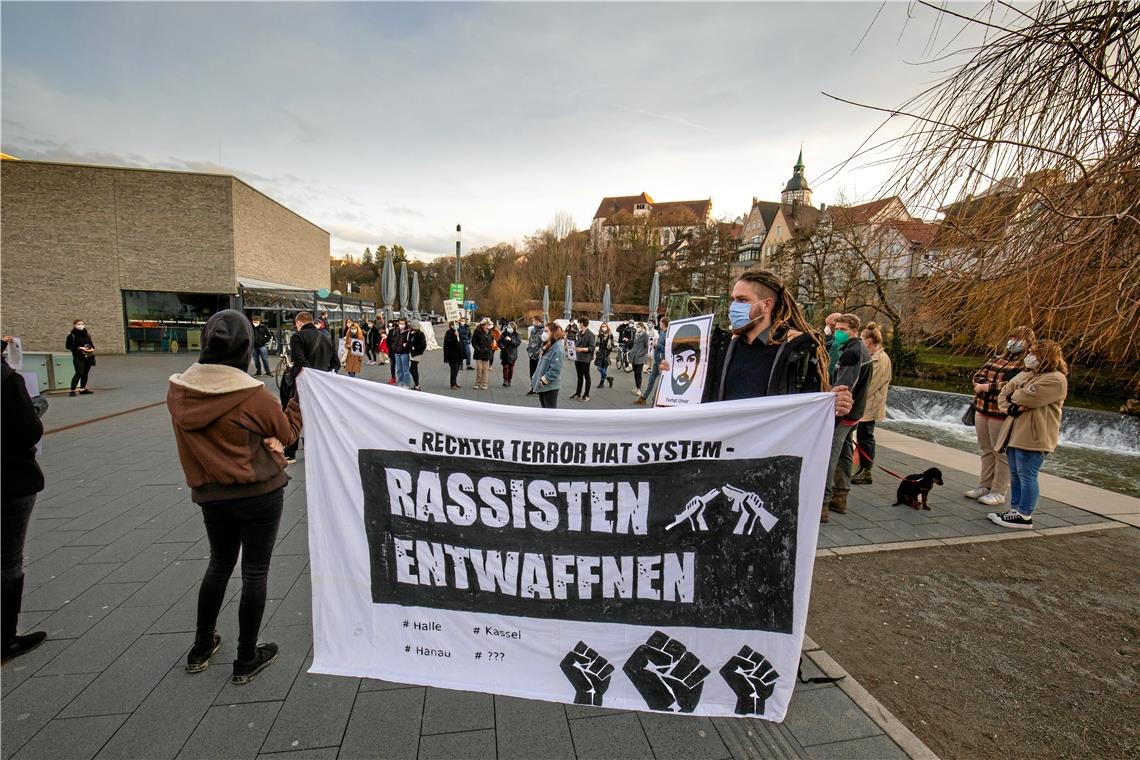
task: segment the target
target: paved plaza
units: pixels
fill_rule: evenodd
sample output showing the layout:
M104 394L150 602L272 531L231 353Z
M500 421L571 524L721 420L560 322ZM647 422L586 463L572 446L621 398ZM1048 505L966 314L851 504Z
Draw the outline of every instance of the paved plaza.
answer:
M225 642L207 672L188 676L181 668L193 634L197 590L209 556L202 520L185 486L165 405L166 377L190 363L192 356L101 357L90 384L98 393L90 397L51 396L42 461L48 485L37 501L26 549L26 591L20 630L45 629L50 640L2 669L2 757L9 758L281 758L287 760L384 757L401 758L901 758L934 756L856 682L798 685L785 723L625 712L308 673L312 647L304 457L293 467L271 572L262 639L280 644L281 657L249 686L230 684L240 580L234 579L219 627ZM985 520L986 509L959 496L974 480L967 454L941 465L947 486L932 493L930 513L893 506L895 480L876 472L874 485L854 487L850 511L820 529L820 558L918 540L949 543L993 536L1003 531ZM1080 529L1116 519L1073 506L1073 502L1044 498L1036 521L1039 531ZM496 363L490 391L472 391L474 372L463 372L456 395L481 401L538 407L522 379L503 389ZM920 472L930 464L911 452L933 451L925 444L885 433L880 462L900 473ZM631 375L620 373L614 387L594 390L589 407L632 408ZM430 352L422 365L424 392L450 394L440 352ZM808 641L803 675L840 674L842 666ZM388 367L365 367L364 380L387 381ZM560 407L579 407L564 387Z

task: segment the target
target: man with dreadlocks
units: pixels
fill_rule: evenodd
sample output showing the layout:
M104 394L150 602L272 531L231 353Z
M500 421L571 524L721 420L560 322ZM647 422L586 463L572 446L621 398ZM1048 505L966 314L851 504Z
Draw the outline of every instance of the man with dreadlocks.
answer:
M757 269L743 273L733 287L729 312L731 332L716 330L711 338L707 377L702 402L707 402L831 390L835 395L836 415L842 417L852 410L853 398L848 386L829 387L828 354L821 337L814 332L779 276L767 270ZM821 522L828 522L826 507L821 515Z

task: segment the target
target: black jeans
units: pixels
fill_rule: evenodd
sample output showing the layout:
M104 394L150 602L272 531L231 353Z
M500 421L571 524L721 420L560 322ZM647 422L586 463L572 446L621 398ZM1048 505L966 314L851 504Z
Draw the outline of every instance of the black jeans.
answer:
M420 384L419 369L419 364L418 360L412 359L409 363L410 372L413 379L413 386L418 388Z
M529 366L530 370L527 378L533 378L536 371L539 363L539 359L535 358L529 358L528 356L529 360Z
M396 365L395 356L394 352L390 351L387 354L389 360L390 372L391 379L395 379L396 375Z
M515 362L503 362L502 367L503 381L508 384L512 382L514 374L514 370Z
M642 385L642 380L643 364L633 364L632 366L635 388L640 390Z
M74 374L70 386L70 391L75 391L77 386L85 389L87 386L88 378L91 366L90 362L85 358L73 354L73 364Z
M860 455L862 458L861 467L870 468L873 464L876 453L875 428L875 420L862 422L857 425L856 439L861 450Z
M462 366L462 361L457 360L455 361L448 362L450 373L450 386L454 387L458 385L458 374Z
M558 389L547 391L542 391L538 393L541 408L556 408L557 406Z
M238 660L249 660L253 658L266 601L268 571L283 507L284 487L260 496L203 503L201 507L210 549L210 560L199 591L197 618L197 642L206 642L212 637L225 596L226 587L241 553L242 588L239 610Z
M28 496L16 498L3 503L0 526L0 572L4 581L18 580L24 576L22 566L24 545L31 514L37 496L33 494Z
M591 387L590 362L586 361L574 361L577 377L576 395L583 397L588 397Z

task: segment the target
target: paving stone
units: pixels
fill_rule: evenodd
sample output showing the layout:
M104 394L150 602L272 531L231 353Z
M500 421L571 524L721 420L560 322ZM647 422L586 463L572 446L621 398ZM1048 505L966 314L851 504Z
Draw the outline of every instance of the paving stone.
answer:
M25 593L21 609L32 610L57 610L65 605L96 584L116 569L120 565L109 563L105 564L93 564L77 565L65 571L30 593Z
M231 673L229 663L233 656L232 645L228 650L223 642L223 647L215 656L209 668L204 672L193 674L184 673L179 657L179 665L169 670L99 753L98 760L135 760L140 757L149 760L167 760L176 756L193 733Z
M416 688L366 692L357 696L340 748L340 758L350 759L382 757L415 759L419 751L420 725L423 712L425 691L423 687Z
M281 706L281 702L261 702L257 703L216 706L209 709L176 758L180 760L210 760L254 758L258 755L262 745L272 726Z
M43 668L44 674L77 673L97 673L109 667L164 611L165 607L120 607L113 610Z
M806 757L806 751L784 725L756 719L726 718L712 718L712 722L733 758L763 758L767 760L801 760Z
M419 760L454 760L459 757L468 760L494 760L496 753L495 732L491 730L478 730L427 736L423 736L420 741Z
M196 514L193 510L198 508L193 505L186 505L186 518L168 529L161 538L161 542L197 542L205 537L205 529L200 510Z
M882 733L876 724L858 708L850 698L839 689L832 688L809 691L796 695L796 701L785 719L785 724L800 743L806 747L876 735Z
M338 756L344 760L351 760L355 757L375 758L388 756L375 752L361 756L345 755L340 747L324 747L297 751L261 754L257 756L259 760L337 760Z
M196 584L189 589L148 629L147 633L157 633L194 632L196 628L197 604L200 584ZM232 578L227 586L223 600L223 612L226 606L240 591L241 585L240 578ZM224 630L222 629L219 623L219 630Z
M281 556L274 556L271 562L267 587L267 599L284 599L292 589L302 572L308 567L309 559L307 555L285 555Z
M579 758L596 758L621 757L630 760L643 758L652 760L654 756L636 713L625 713L569 721L576 752Z
M67 639L54 639L48 638L34 650L11 661L3 667L2 683L5 693L9 692L37 673L52 659L73 642ZM23 625L25 616L21 615L21 625L20 630L29 631L36 630L36 625Z
M866 543L856 532L837 525L827 524L820 526L820 538L826 537L830 545L828 548L833 548L836 546L845 546L863 543Z
M157 530L135 529L124 535L112 543L97 549L86 561L94 563L109 562L128 562L152 545L162 535L163 531Z
M502 760L514 758L520 760L541 757L551 760L562 758L574 759L575 755L565 709L562 704L500 696L494 696L494 707L498 757Z
M888 737L884 735L856 739L811 747L807 749L809 755L812 760L908 760L909 756Z
M128 715L105 715L103 716L52 720L14 756L14 760L58 760L62 758L92 758L126 719Z
M50 638L78 638L88 631L122 602L141 587L142 583L126 584L105 584L101 583L86 590L80 596L57 611L48 613L40 625L48 634Z
M867 542L872 544L887 543L901 540L899 536L886 529L877 527L869 529L859 530L856 533Z
M656 760L695 760L699 759L714 760L728 758L732 755L708 717L669 715L654 713L637 713Z
M804 679L809 679L827 675L808 657L801 657L800 664L800 673ZM797 676L795 687L795 693L823 688L827 688L833 686L832 684L806 683L801 682Z
M274 550L274 556L282 555L301 554L308 555L308 526L305 524L299 524L289 531L285 537L279 541Z
M36 676L28 679L18 687L10 690L5 689L0 716L2 739L0 746L0 757L9 758L26 743L97 676L93 673L78 674Z
M623 709L619 709L572 704L563 704L568 720L574 720L588 718L594 718L599 716L625 714L632 711Z
M311 626L312 601L311 582L311 577L309 573L301 573L268 622L275 626L285 626L298 625Z
M153 544L125 563L105 578L107 583L138 582L148 582L179 556L191 544L173 543Z
M426 695L421 733L425 735L457 731L466 731L495 727L494 704L492 695L483 693L460 691L438 688L429 688Z
M49 582L59 575L86 560L89 556L98 551L98 547L91 546L87 547L61 546L32 562L25 562L24 569L26 586L41 586Z
M351 710L358 691L358 679L301 672L297 677L262 748L266 752L286 751L291 749L337 745L342 741Z
M43 533L35 532L30 528L24 547L24 561L27 565L45 556L66 545L70 544L73 539L82 534L55 530Z
M416 685L390 682L377 679L365 678L361 678L360 691L365 692L417 688L423 688Z
M176 560L168 565L157 575L149 581L135 594L124 602L124 606L146 606L162 604L168 606L192 587L200 583L208 563L204 560Z
M99 715L128 713L136 709L164 676L185 657L186 637L174 634L142 636L135 640L118 659L102 672L60 715L66 718Z

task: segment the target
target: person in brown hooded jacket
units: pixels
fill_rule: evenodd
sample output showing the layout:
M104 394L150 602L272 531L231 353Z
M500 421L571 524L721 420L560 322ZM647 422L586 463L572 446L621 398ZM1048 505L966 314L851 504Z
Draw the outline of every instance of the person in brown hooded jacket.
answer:
M247 683L276 657L278 649L276 643L256 644L265 605L268 570L283 506L283 490L289 479L282 447L295 442L301 428L300 410L295 395L285 411L262 383L245 373L252 354L252 329L241 311L225 310L213 315L205 326L199 361L183 372L171 376L167 399L181 462L193 501L201 507L210 549L210 560L199 591L195 642L187 656L187 672L203 672L222 641L215 628L228 583L240 553L242 564L242 592L239 607L239 635L232 679L235 684Z

